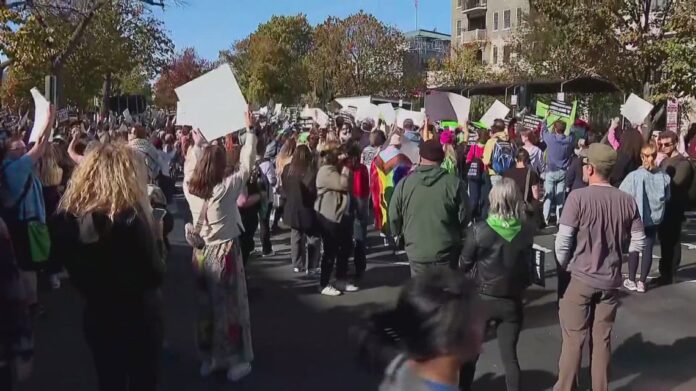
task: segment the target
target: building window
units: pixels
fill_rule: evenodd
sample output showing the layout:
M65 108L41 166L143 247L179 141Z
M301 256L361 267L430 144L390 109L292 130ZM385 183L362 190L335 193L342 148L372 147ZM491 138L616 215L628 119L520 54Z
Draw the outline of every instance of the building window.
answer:
M497 46L494 46L493 49L493 53L492 64L497 64L498 62L498 50Z
M493 31L497 31L499 27L499 15L496 11L496 13L494 13L493 24Z
M504 13L504 23L503 28L506 29L510 29L511 27L511 11L509 10L505 10Z
M462 0L457 0L457 8L462 8Z
M510 47L508 46L504 46L503 49L503 63L507 64L508 63L510 62Z
M522 9L521 8L517 8L517 26L521 26L523 21Z
M461 20L457 20L456 24L456 28L457 36L461 36L462 34L462 22Z

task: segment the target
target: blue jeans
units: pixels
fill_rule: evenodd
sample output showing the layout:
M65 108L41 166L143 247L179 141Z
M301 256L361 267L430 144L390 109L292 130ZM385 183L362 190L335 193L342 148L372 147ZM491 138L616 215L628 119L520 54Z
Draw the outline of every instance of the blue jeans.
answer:
M556 206L556 218L558 222L560 219L562 208L565 201L565 181L566 171L551 171L546 173L546 176L544 182L544 187L545 195L544 193L543 213L545 221L548 223L551 210L552 203Z

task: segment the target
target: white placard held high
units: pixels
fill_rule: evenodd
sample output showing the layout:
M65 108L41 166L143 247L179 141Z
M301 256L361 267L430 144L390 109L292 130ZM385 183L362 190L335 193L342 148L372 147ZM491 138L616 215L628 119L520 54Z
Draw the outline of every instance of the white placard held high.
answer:
M642 99L635 94L631 93L631 94L626 101L621 107L621 114L633 125L642 124L645 119L649 114L652 110L654 106L650 103Z
M393 107L390 103L385 103L378 105L380 113L380 117L388 126L392 126L396 120L396 112Z
M29 138L29 142L37 142L42 132L47 126L50 119L50 102L35 88L30 89L34 102L34 107L35 105L33 126Z
M404 120L409 119L413 120L415 127L421 127L425 119L425 113L402 109L398 109L396 113L396 123L399 128L403 128Z
M245 112L247 108L247 104L235 78L231 68L228 64L223 64L217 68L175 89L179 102L177 109L177 122L182 125L189 125L200 130L207 140L211 140L222 137L245 127Z
M504 119L510 111L510 109L497 99L482 117L481 116L480 122L484 124L489 128L493 125L495 119Z

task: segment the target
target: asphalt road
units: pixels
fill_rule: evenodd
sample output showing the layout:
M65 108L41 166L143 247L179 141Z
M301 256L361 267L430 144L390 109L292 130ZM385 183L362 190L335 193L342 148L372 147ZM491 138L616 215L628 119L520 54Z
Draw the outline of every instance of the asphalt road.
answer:
M393 303L399 287L410 275L405 262L379 246L379 239L372 233L373 246L367 273L360 292L333 298L318 295L315 280L292 274L289 262L289 234L285 232L273 238L276 257L252 260L249 270L253 344L256 357L252 374L236 385L227 384L223 375L200 379L193 338L194 305L190 253L182 238L183 224L179 214L173 238L165 287L166 347L160 390L166 391L217 390L263 391L274 390L318 391L328 389L334 391L376 390L380 377L368 373L356 363L354 343L349 339L347 331L365 311ZM614 330L611 384L613 390L696 390L696 326L696 283L688 281L696 279L696 225L690 224L685 232L684 260L680 276L683 282L674 286L651 290L643 295L625 293ZM36 354L33 377L18 387L22 391L95 391L95 372L81 332L82 302L67 282L61 290L44 292L40 299L48 311L36 323ZM547 254L547 286L529 288L525 310L525 325L518 345L524 390L548 390L555 381L561 339L555 304L555 268L552 254ZM495 338L491 337L478 364L474 390L504 390L504 377ZM539 235L535 240L540 249L552 249L553 235ZM589 389L588 363L585 357L581 382L585 389ZM180 199L177 204L181 210L184 204Z

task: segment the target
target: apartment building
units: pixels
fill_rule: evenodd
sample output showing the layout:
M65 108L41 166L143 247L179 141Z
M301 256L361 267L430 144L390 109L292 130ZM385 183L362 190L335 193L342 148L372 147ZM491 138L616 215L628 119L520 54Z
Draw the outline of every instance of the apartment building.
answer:
M521 25L523 18L529 11L529 0L452 0L452 46L464 44L473 44L478 45L481 58L481 61L494 67L499 66L510 60L511 53L510 40L515 29Z

